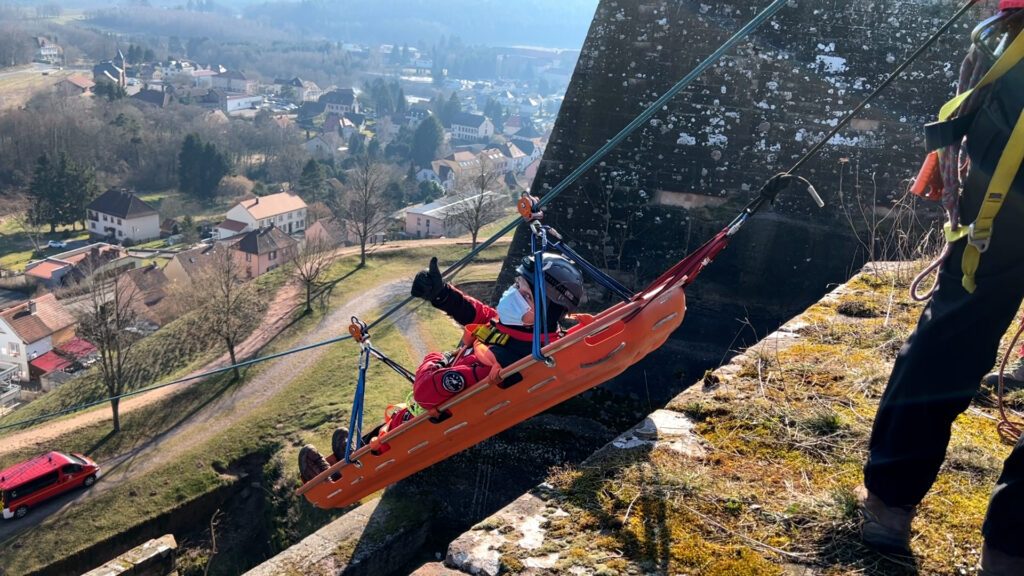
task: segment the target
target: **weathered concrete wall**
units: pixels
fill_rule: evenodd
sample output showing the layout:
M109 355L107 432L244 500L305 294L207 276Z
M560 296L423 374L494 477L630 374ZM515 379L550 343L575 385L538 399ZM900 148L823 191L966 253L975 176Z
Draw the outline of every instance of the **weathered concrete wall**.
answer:
M585 257L639 288L725 225L771 175L789 168L955 10L959 3L946 0L872 1L839 0L827 3L793 1L552 203L545 220L561 231ZM819 299L830 284L843 282L865 257L864 246L851 231L851 221L863 230L875 223L873 205L886 206L901 195L923 156L921 128L951 92L971 27L980 17L981 9L956 26L799 173L812 180L829 206L819 211L805 194L791 191L753 221L689 291L690 316L664 353L697 355L699 363L717 362L745 321L753 327L743 338L749 343ZM599 6L533 189L538 196L560 181L768 3L764 2L677 0L603 1ZM526 230L519 230L511 251L514 257L529 248ZM661 362L665 355L657 355L642 366Z
M177 547L177 543L173 535L169 534L149 541L125 553L100 567L85 573L83 576L166 576L175 571L175 554Z

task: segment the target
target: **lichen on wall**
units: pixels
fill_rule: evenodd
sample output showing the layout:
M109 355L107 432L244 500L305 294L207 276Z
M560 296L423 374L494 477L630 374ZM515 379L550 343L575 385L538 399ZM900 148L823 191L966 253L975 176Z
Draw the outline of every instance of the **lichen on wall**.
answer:
M794 1L701 76L551 204L544 215L586 258L638 289L726 224L772 174L788 169L954 12L957 3L947 0L872 2L840 0L826 4ZM745 324L747 342L765 333L819 298L831 284L843 282L864 259L896 256L897 244L870 240L886 228L886 210L902 197L923 156L922 128L952 91L971 27L982 11L975 11L958 24L799 172L813 182L828 205L820 211L804 193L790 191L781 195L774 206L754 219L690 290L690 317L669 347L697 350L717 360ZM647 0L636 2L604 0L599 6L532 191L539 196L551 189L768 3ZM518 230L509 263L528 249L528 233ZM592 289L591 304L596 309L608 303L606 295Z

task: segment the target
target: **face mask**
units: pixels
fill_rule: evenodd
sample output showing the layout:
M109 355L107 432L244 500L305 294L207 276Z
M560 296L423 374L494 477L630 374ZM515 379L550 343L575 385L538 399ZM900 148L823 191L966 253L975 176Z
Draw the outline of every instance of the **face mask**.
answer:
M524 326L523 317L531 311L531 307L514 284L506 290L500 299L496 309L498 313L501 323L511 326Z

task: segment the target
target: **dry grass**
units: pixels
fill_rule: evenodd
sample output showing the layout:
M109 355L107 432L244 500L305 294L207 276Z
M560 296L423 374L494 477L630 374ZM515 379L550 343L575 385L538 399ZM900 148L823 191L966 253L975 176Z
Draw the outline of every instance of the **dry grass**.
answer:
M980 528L990 492L1009 447L999 443L990 406L976 408L956 420L948 459L935 486L923 503L915 527L912 559L879 555L859 544L854 489L859 483L874 414L896 352L916 322L921 308L907 297L905 269L858 276L839 297L824 300L792 323L801 337L776 343L764 341L738 359L742 368L734 374L721 373L707 380L717 384L687 391L668 406L690 417L709 449L707 457L695 459L664 449L613 452L580 468L557 470L548 479L555 489L549 500L570 514L549 520L546 547L560 553L560 569L577 565L602 574L652 573L749 574L781 574L792 564L814 566L819 574L971 574L981 547Z
M0 110L4 110L18 107L24 105L33 95L42 90L56 85L62 80L73 73L69 71L55 69L44 76L39 70L30 69L20 73L0 77Z

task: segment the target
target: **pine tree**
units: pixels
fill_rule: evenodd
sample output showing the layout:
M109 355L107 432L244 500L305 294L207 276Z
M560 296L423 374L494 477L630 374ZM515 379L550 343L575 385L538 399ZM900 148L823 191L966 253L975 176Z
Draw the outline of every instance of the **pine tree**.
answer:
M210 201L214 198L221 179L229 173L231 168L230 163L226 155L218 150L213 143L203 143L198 134L193 133L186 136L179 154L178 163L179 188L185 193L204 201Z
M453 91L450 97L444 105L440 114L441 118L440 119L443 125L449 125L456 116L462 111L461 104L456 92Z
M435 159L438 147L443 143L443 129L436 116L430 115L420 123L413 136L412 151L412 160L417 166L424 167L429 166L431 162Z
M45 153L37 159L29 192L32 202L30 209L31 222L36 225L48 225L52 234L58 223L54 182L55 176L54 169L47 155Z
M306 199L310 203L317 202L323 194L325 181L325 176L323 166L314 159L310 159L303 168L299 181L299 191Z

